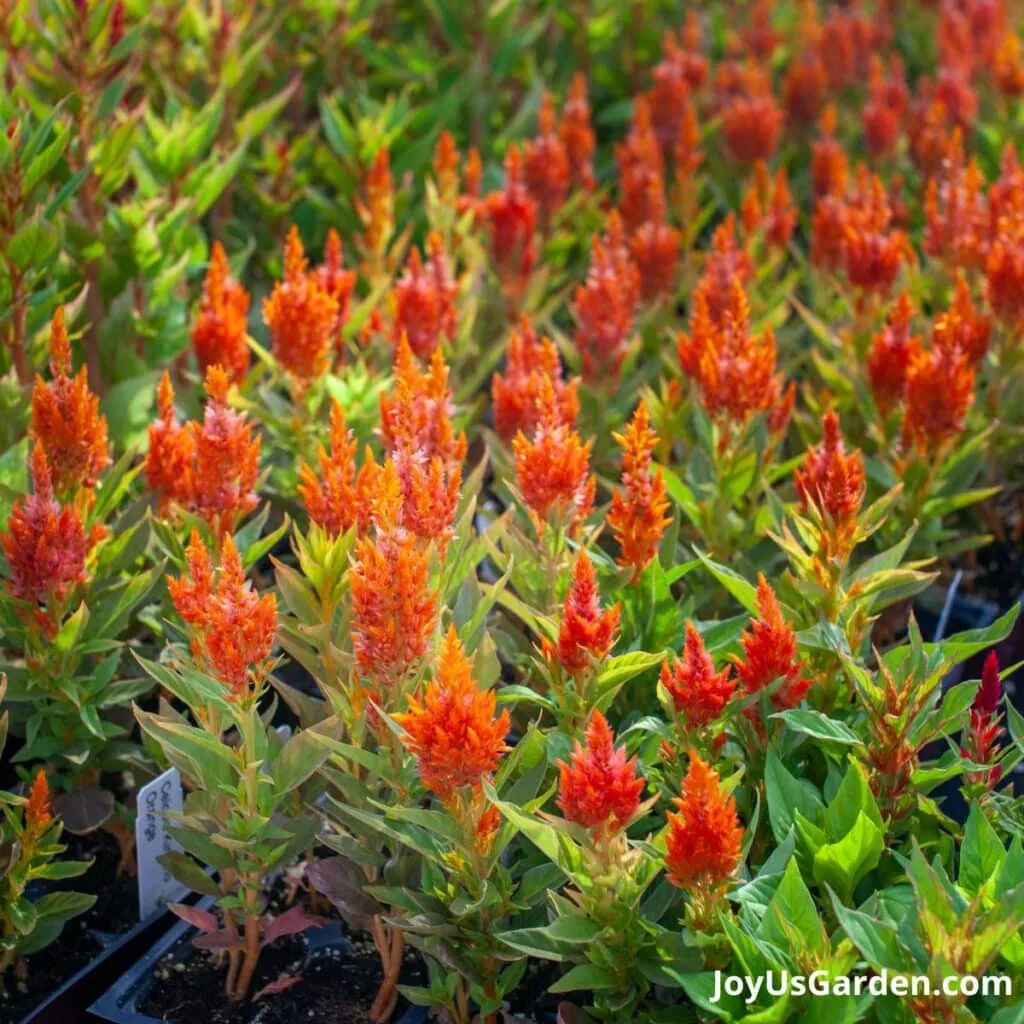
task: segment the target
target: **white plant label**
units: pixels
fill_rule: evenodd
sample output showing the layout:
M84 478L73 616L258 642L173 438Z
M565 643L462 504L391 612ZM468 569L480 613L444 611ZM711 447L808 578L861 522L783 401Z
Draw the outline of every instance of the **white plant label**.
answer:
M166 903L182 898L188 891L156 859L163 854L181 848L167 831L166 812L180 812L183 807L183 793L180 774L176 768L170 768L140 789L138 795L136 829L139 904L140 920L144 920L162 908Z

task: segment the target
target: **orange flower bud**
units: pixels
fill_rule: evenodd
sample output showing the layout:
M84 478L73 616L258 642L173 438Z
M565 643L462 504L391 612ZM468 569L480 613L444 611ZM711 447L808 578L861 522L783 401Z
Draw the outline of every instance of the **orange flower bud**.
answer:
M496 718L496 698L493 690L481 690L473 677L472 668L453 625L443 640L434 676L421 699L411 697L408 711L393 717L406 732L406 745L416 758L419 772L424 784L444 803L449 804L466 791L479 790L484 780L490 778L497 769L502 754L508 749L505 743L511 721L506 708ZM477 826L493 835L495 819L492 814Z
M614 835L626 827L637 812L645 780L637 775L637 757L627 758L625 747L614 747L614 734L600 711L594 711L586 731L586 747L576 742L568 762L560 761L557 766L559 773L559 793L557 804L567 820L588 829L593 829L597 838Z
M666 515L669 505L664 481L660 472L651 472L652 454L658 442L657 434L651 427L646 403L641 401L626 432L613 436L623 450L622 490L614 491L608 522L621 549L618 563L622 566L632 566L638 575L655 556L663 533L671 518Z
M614 644L620 617L620 609L617 604L605 611L602 611L595 570L586 551L581 549L574 565L572 583L564 602L563 617L559 632L557 652L560 664L566 671L575 673L587 669L593 659L600 660L606 657Z
M231 277L226 253L220 242L214 242L198 314L192 329L191 338L200 369L204 374L212 365L219 365L224 369L232 383L241 385L249 369L250 355L247 339L247 319L250 301L249 293Z
M26 831L30 841L39 838L53 820L50 789L45 771L40 768L37 772L30 790L26 804L24 817Z
M52 379L47 383L37 375L32 395L31 434L46 453L55 492L62 497L72 496L77 490L94 488L100 474L110 463L106 418L99 413L99 398L90 391L85 366L72 378L71 352L65 324L63 307L58 307L52 318L50 342Z
M802 510L814 506L837 538L847 539L855 531L857 518L865 492L865 474L862 457L859 450L846 454L837 413L830 409L823 418L823 443L817 450L809 447L803 465L795 470L794 479ZM839 550L844 550L844 543L840 540Z
M166 370L162 375L157 394L158 418L148 429L149 443L145 464L145 474L150 488L158 497L160 515L166 515L174 505L188 508L192 502L195 455L195 441L191 424L179 425L174 414L174 392L169 374Z
M700 634L691 622L686 622L686 636L682 658L666 659L661 668L661 682L669 696L677 713L682 715L688 727L698 729L716 722L732 698L736 688L736 681L729 665L716 673L711 655L707 650Z
M729 880L737 869L741 854L743 835L736 812L734 799L722 792L717 772L702 760L695 752L691 752L689 768L683 784L681 797L675 801L677 812L668 814L668 828L665 859L669 881L680 888L713 890Z
M311 467L304 462L300 468L297 490L311 519L334 537L343 534L357 522L366 496L360 494L357 486L355 460L357 444L351 431L347 430L341 405L334 399L331 411L330 454L321 445L318 454L320 474L319 479Z

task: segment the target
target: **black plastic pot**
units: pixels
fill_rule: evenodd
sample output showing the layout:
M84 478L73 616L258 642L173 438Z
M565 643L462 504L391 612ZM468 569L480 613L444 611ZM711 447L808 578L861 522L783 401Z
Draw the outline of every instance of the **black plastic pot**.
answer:
M56 990L22 1019L21 1024L73 1024L87 1019L86 1007L102 993L137 960L141 954L171 928L176 918L166 912L161 912L137 924L127 932L115 934L92 930L88 933L103 947L97 956Z
M187 922L179 921L89 1007L90 1020L111 1022L111 1024L161 1024L158 1020L139 1011L138 1006L146 999L154 980L154 970L158 962L168 955L182 950L191 943L195 931ZM304 933L307 949L304 964L308 965L328 951L347 950L351 945L336 922ZM424 1024L427 1018L426 1009L419 1007L409 1007L391 1024ZM259 1024L264 1011L258 1008L250 1024ZM202 907L209 907L213 901L208 899L198 903Z

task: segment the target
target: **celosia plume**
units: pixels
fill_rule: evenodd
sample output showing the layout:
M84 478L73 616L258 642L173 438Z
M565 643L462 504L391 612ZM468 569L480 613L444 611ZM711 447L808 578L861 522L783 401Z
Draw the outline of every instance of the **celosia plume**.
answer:
M330 427L330 452L321 445L318 452L319 478L311 466L305 463L300 467L297 491L311 519L333 536L340 536L359 521L362 509L368 498L358 487L355 460L357 444L352 433L346 426L342 407L335 399L332 403Z
M569 519L570 529L574 529L585 520L592 510L597 483L590 472L589 461L592 442L583 442L573 425L564 422L564 406L557 398L551 379L545 376L537 403L538 409L537 426L529 437L520 430L513 441L517 486L539 532L543 531L552 512Z
M245 576L242 560L230 536L225 534L221 547L219 571L215 574L209 553L197 531L193 531L187 550L187 572L180 578L168 578L168 588L173 604L190 631L192 652L196 660L227 687L234 699L245 699L253 693L253 687L262 681L275 640L277 620L276 600L272 594L259 595Z
M528 319L523 316L509 335L505 372L493 374L491 390L494 426L501 438L510 439L521 431L528 436L537 428L543 410L540 401L545 380L549 380L560 420L571 427L580 412L576 380L565 381L557 348L549 338L539 340Z
M915 309L908 293L903 291L891 309L885 327L873 337L867 356L867 367L872 394L879 409L886 416L903 398L908 367L921 350L921 339L911 334L911 325Z
M635 100L630 130L624 142L616 146L615 153L618 170L620 199L618 209L625 231L631 233L645 222L662 219L659 214L658 205L664 177L664 163L661 147L652 123L650 104L642 95ZM609 234L614 229L609 224Z
M577 288L575 294L575 311L577 322L574 340L582 358L584 376L591 380L618 375L632 335L634 314L641 296L641 281L638 269L632 259L624 237L622 223L616 213L609 216L607 232L603 239L595 236L592 242L591 259L585 283Z
M545 93L538 116L538 134L535 140L526 142L524 146L523 163L523 175L530 194L537 205L543 225L549 225L551 220L565 202L569 192L571 169L569 157L564 144L555 128L553 99L550 93Z
M933 348L916 352L907 369L904 398L905 409L902 432L904 444L924 453L935 453L962 432L966 416L974 398L974 370L969 357L957 349Z
M817 450L809 446L803 465L795 470L794 481L802 509L815 508L825 521L828 535L833 539L830 554L848 554L848 547L857 529L857 519L866 489L863 460L859 449L847 454L842 437L838 415L834 410L829 410L823 418L823 442Z
M703 728L717 721L731 700L736 688L736 682L731 667L727 665L719 672L715 671L713 660L693 622L687 621L685 642L682 657L663 662L660 676L661 682L671 700L676 712L682 716L687 726L696 729Z
M24 817L27 841L32 842L40 837L53 820L53 816L50 789L45 770L40 767L35 776L25 806Z
M797 657L797 642L793 629L785 620L776 596L763 575L758 574L757 603L758 616L742 634L743 657L733 657L740 681L746 693L754 694L780 679L783 683L772 695L773 702L780 707L794 707L802 700L811 685L811 681L802 677L803 662Z
M588 829L595 829L595 837L602 838L614 835L627 826L638 810L645 780L637 775L636 757L628 758L624 747L615 747L613 732L600 711L594 711L586 731L586 746L577 741L568 761L559 761L559 792L557 804L567 820Z
M334 346L340 306L338 299L329 291L320 275L310 272L297 227L292 226L286 244L283 280L275 283L272 293L263 303L263 317L270 331L273 355L301 389L323 374L328 367Z
M100 475L111 462L107 433L107 420L99 413L99 398L90 391L85 366L73 378L70 346L65 324L63 307L58 307L51 321L50 344L50 367L52 378L48 383L37 375L32 395L31 434L46 453L55 492L62 497L71 497L81 489L93 489Z
M362 244L365 260L366 275L372 280L385 271L385 256L395 228L394 213L394 183L390 168L390 156L386 147L380 147L364 180L363 199L357 206L364 229Z
M672 518L666 515L669 505L664 479L659 470L652 471L652 454L658 442L657 435L650 425L650 418L645 402L641 401L625 433L612 435L623 450L622 489L614 492L608 522L621 549L618 560L619 566L632 566L636 574L640 573L655 556L663 533Z
M968 781L973 784L982 784L988 789L994 788L1001 780L1001 767L995 764L999 757L1000 738L1003 732L1001 708L1003 695L999 661L996 653L991 651L984 662L981 682L971 708L969 722L963 738L961 754L975 764L988 767L990 771L969 773Z
M220 365L233 384L242 384L250 366L250 354L247 338L247 321L250 299L248 292L230 276L230 269L225 251L220 242L214 242L198 312L192 328L191 339L200 370L204 375L211 366Z
M38 442L33 449L31 465L32 494L15 501L1 540L8 565L9 578L8 587L12 596L34 606L65 602L76 587L87 579L86 561L89 552L105 531L97 526L90 535L86 534L79 512L71 505L62 505L55 496L50 469L44 448ZM48 628L54 624L44 615L40 621Z
M478 791L484 781L493 775L505 750L510 721L507 708L496 717L496 698L493 690L481 690L473 676L472 668L453 625L443 640L434 675L421 698L410 697L408 712L394 715L394 719L407 732L406 745L416 758L419 772L424 784L444 803L449 804L466 791Z
M324 255L324 262L315 270L320 288L335 300L337 307L335 335L335 350L337 358L341 358L343 351L343 329L348 318L350 300L355 288L357 275L354 270L345 269L341 239L337 231L332 227L328 233Z
M425 267L418 248L412 247L406 272L395 284L393 291L394 308L393 339L396 344L404 334L415 356L427 361L443 341L454 341L457 324L457 312L455 301L459 288L452 275L440 235L432 232L427 241L429 258Z
M613 646L619 626L620 608L617 604L606 610L602 610L595 569L586 551L582 549L573 567L573 579L565 600L557 647L558 660L564 670L574 673L587 669L592 661L605 658Z
M690 890L699 889L707 893L719 888L733 876L740 861L743 833L737 817L734 799L722 792L717 772L692 751L689 756L689 768L683 784L681 797L675 801L677 812L668 814L665 861L670 882L680 888Z
M988 350L992 327L991 318L979 312L973 303L969 285L961 274L957 281L953 300L949 309L935 318L932 334L932 342L935 347L960 352L974 365L980 364Z
M742 70L723 92L719 86L718 107L726 153L731 159L740 164L753 165L759 160L769 161L777 149L785 116L773 96L770 79L760 67L750 64Z
M536 256L534 240L537 207L524 182L522 155L517 146L509 147L505 162L506 182L503 190L489 194L484 200L483 211L489 228L491 257L499 279L508 286L518 289L533 268Z
M592 158L596 146L594 134L591 128L586 76L578 72L573 79L562 112L559 133L569 164L571 177L574 183L585 190L592 191L596 186L592 165Z
M158 418L148 429L149 441L145 464L145 473L150 490L158 497L160 515L167 515L175 505L186 508L190 505L193 492L193 478L195 458L195 440L191 424L179 425L174 412L174 392L169 373L164 371L157 390Z

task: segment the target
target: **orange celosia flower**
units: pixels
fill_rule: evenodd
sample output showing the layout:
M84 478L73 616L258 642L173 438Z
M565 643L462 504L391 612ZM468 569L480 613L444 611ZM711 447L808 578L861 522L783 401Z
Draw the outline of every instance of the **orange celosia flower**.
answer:
M528 436L537 428L542 412L539 402L545 379L550 381L557 411L562 422L571 426L580 412L576 380L564 381L561 363L556 346L549 338L538 339L528 319L522 316L518 328L511 332L508 343L505 374L495 373L492 378L492 401L494 425L501 438L510 439L521 431Z
M261 437L252 438L252 427L245 414L231 409L227 403L229 384L226 374L220 367L214 366L206 374L205 387L210 399L205 406L202 424L191 423L195 457L191 478L190 508L213 527L215 534L232 533L240 521L259 504L259 498L255 490L259 472Z
M319 275L309 271L298 229L293 225L287 238L283 281L276 282L270 297L263 301L263 317L270 331L274 356L300 387L305 387L327 369L334 344L339 311L339 300L325 287Z
M592 510L596 487L596 483L588 467L592 442L584 443L572 424L564 422L564 406L557 400L552 380L545 376L537 404L538 416L537 426L530 437L520 431L513 440L517 485L540 533L553 510L562 516L571 516L570 530L584 521Z
M31 434L46 453L55 492L61 496L70 496L79 490L95 488L100 474L110 463L106 418L99 413L99 398L90 391L85 366L72 378L71 352L65 324L63 307L57 307L52 319L50 341L50 366L52 378L48 383L37 375L32 395Z
M928 182L925 199L925 224L922 247L929 256L942 260L950 267L983 267L991 230L985 194L985 178L976 160L966 161L962 132L955 129L939 175Z
M527 187L540 212L542 224L547 225L565 202L570 187L571 167L566 148L555 128L553 100L550 93L545 92L538 116L538 137L524 144L523 171Z
M1012 332L1017 333L1024 329L1024 218L1014 231L1010 231L1008 219L1000 225L1007 230L1000 231L993 243L985 266L986 278L986 295L996 317Z
M459 191L459 169L460 155L454 137L451 132L446 129L441 132L435 147L432 165L439 196L446 206L455 206Z
M797 212L792 200L785 168L781 168L772 179L764 162L758 162L755 168L754 182L744 198L742 205L742 220L748 233L763 229L765 239L770 246L777 248L786 248L796 226Z
M793 707L801 701L811 686L811 681L801 677L803 662L797 658L797 642L792 627L786 623L776 596L763 575L759 573L757 591L757 607L759 616L740 637L744 652L743 658L733 657L741 683L748 694L755 694L780 678L784 683L771 697L778 707Z
M355 459L357 444L351 431L347 429L341 405L335 399L332 403L330 436L331 440L330 454L321 445L318 452L320 474L319 479L310 465L303 463L299 471L298 493L311 519L333 536L340 536L359 521L360 511L367 498L360 491L357 482Z
M683 112L680 131L674 143L672 152L675 166L676 191L684 191L704 161L704 154L701 148L701 131L693 104L688 103Z
M8 587L14 598L36 605L65 601L74 589L86 580L86 559L90 549L105 532L100 526L90 535L86 534L79 512L71 505L62 505L55 496L45 449L37 442L32 453L31 470L33 491L29 496L15 501L7 525L7 532L0 538L7 559L9 576Z
M750 56L762 63L770 63L774 52L783 40L782 35L775 30L771 22L772 6L770 0L755 0L749 22L741 29L740 37L743 48Z
M873 337L867 360L870 385L875 401L883 415L887 415L902 398L906 380L907 367L922 347L920 337L910 335L914 311L910 296L903 291L890 312L886 326Z
M592 159L596 144L590 121L590 109L587 92L587 82L584 74L580 72L574 76L562 112L559 133L569 163L571 178L576 185L590 192L597 186L592 166Z
M953 301L949 309L935 318L931 340L936 347L960 351L975 365L981 362L988 350L992 326L991 318L979 312L974 306L966 279L960 274L957 281Z
M247 321L250 299L248 291L231 277L227 256L221 242L214 242L198 313L191 332L191 339L200 369L204 374L212 365L221 365L232 383L241 385L249 369L250 355L247 339Z
M343 344L342 331L348 318L348 306L356 284L357 276L356 271L344 269L342 244L338 232L332 227L328 233L324 255L324 262L316 270L317 279L321 289L331 296L337 304L335 339L336 356L340 360L343 353Z
M567 761L558 761L558 807L568 820L585 828L594 828L597 839L614 836L629 824L639 807L645 779L637 776L637 758L627 758L625 746L614 746L615 737L602 714L595 710L587 727L586 747L578 739Z
M963 431L964 420L974 398L974 370L968 356L958 350L935 347L918 351L907 367L904 401L905 407L902 434L904 443L923 452L936 452Z
M650 106L646 98L642 96L635 100L630 130L624 142L615 148L619 182L620 198L618 209L627 231L631 232L647 221L663 219L663 201L658 198L664 176L664 164L661 147L653 126Z
M827 106L823 112L820 121L821 138L812 143L811 168L811 177L814 195L820 197L831 195L839 196L845 192L848 178L848 161L846 153L841 144L835 137L837 116L835 106Z
M736 282L744 285L753 277L754 264L747 250L739 246L737 241L735 216L731 211L714 232L703 275L697 286L707 307L707 313L716 325L723 326L733 308Z
M727 154L733 161L750 166L760 160L769 160L776 152L785 116L772 95L770 80L765 73L757 66L748 66L739 77L737 88L719 101L721 128Z
M614 746L614 734L600 711L594 711L586 731L586 747L576 742L568 762L559 761L559 793L557 804L567 820L588 829L595 829L595 837L602 838L614 835L627 826L638 810L645 780L637 775L637 758L627 758L625 747Z
M1024 60L1020 38L1016 32L1005 30L994 55L993 76L1001 93L1008 98L1018 98L1024 95Z
M179 425L174 414L174 393L169 373L164 371L158 389L158 420L149 426L149 443L145 464L145 472L150 489L158 496L160 515L166 515L174 504L187 508L192 500L195 453L195 442L191 424Z
M260 682L275 641L277 621L277 609L274 594L259 595L246 578L241 558L230 536L225 534L221 548L219 573L215 576L209 553L197 531L193 531L187 550L187 572L179 579L168 577L168 588L174 606L190 630L193 656L230 690L235 700L251 696L253 684Z
M636 228L629 240L629 251L640 277L642 298L649 302L665 296L671 296L675 289L682 238L681 233L669 225L666 219L667 213L663 186L660 179L652 179L649 184L651 192L649 204L652 217Z
M821 26L819 52L823 55L831 89L836 93L865 81L871 56L878 51L885 40L882 26L873 22L869 16L860 10L834 8Z
M655 556L662 534L672 519L665 514L669 507L665 484L660 471L651 472L652 454L658 442L657 434L651 427L646 403L641 400L625 433L612 435L623 450L622 490L615 490L607 521L621 549L618 561L619 566L632 566L637 576Z
M689 728L700 729L717 721L732 698L737 684L729 665L715 673L713 658L707 650L700 634L691 621L686 622L686 636L682 658L666 659L661 668L661 681L677 713L681 715Z
M472 666L452 625L443 640L434 676L421 699L410 697L408 712L394 715L395 720L407 732L406 745L416 758L420 776L424 783L443 803L450 804L467 790L478 791L483 781L491 777L496 770L505 751L510 722L509 712L505 708L496 718L496 698L493 690L481 690L473 676ZM486 830L495 823L492 814Z
M592 239L591 260L585 283L576 288L575 310L578 325L573 339L581 354L585 379L595 380L602 375L617 376L626 353L633 326L633 317L641 295L641 278L624 239L622 220L614 212L609 216L607 233L603 239L596 236Z
M868 100L862 112L862 119L867 147L872 156L879 157L891 151L900 135L903 120L909 104L909 91L906 85L902 63L898 56L893 56L889 72L886 76L881 60L876 57L872 57Z
M579 672L589 667L593 659L600 660L607 656L613 646L620 619L620 608L617 604L606 610L602 611L595 570L586 551L582 550L574 563L572 584L565 598L562 621L559 632L557 654L561 666L568 672Z
M662 42L662 60L652 71L653 84L648 97L653 127L664 154L670 153L683 128L683 119L686 115L690 93L693 88L690 78L690 59L693 55L684 49L671 30L666 30Z
M733 281L731 307L725 314L723 326L716 326L710 315L704 291L699 288L694 294L689 335L679 334L678 353L683 370L696 381L702 403L710 415L730 423L743 424L758 411L783 411L791 400L783 391L781 374L776 374L776 348L773 332L767 326L760 335L752 336L749 329L749 312L741 283ZM781 426L788 417L772 417Z
M665 861L670 882L680 888L714 890L730 879L738 866L741 854L743 834L736 812L734 799L721 791L718 773L691 750L689 768L683 784L681 797L675 801L677 812L668 814Z
M452 275L440 235L432 232L428 239L429 262L425 268L418 248L413 247L405 274L396 282L393 292L395 308L393 339L396 344L404 333L413 352L421 359L428 360L444 339L450 342L454 339L457 326L457 313L455 301L459 288Z
M402 499L401 483L393 463L389 461L377 474L373 518L376 532L358 539L349 576L352 600L352 631L354 656L361 675L374 685L373 695L378 704L385 708L394 689L426 654L437 616L437 593L430 588L430 554L401 523Z
M536 256L534 241L536 218L536 204L527 189L523 176L522 156L518 147L513 145L509 148L505 161L506 180L504 190L490 194L485 198L483 209L489 227L491 258L499 277L504 284L520 286L533 268Z
M366 258L367 277L374 278L385 270L384 258L395 227L394 216L394 184L390 168L389 151L383 146L376 154L364 182L364 199L356 206L364 228L362 243Z
M50 789L45 771L40 768L36 774L26 802L24 815L26 835L26 841L33 842L39 838L53 820Z
M833 541L826 556L834 554L841 557L847 555L857 526L857 517L863 501L866 487L863 460L859 449L847 454L840 429L839 417L835 410L828 410L823 419L823 443L817 450L809 446L803 465L795 470L794 480L801 507L805 511L812 505L825 520L828 537Z

